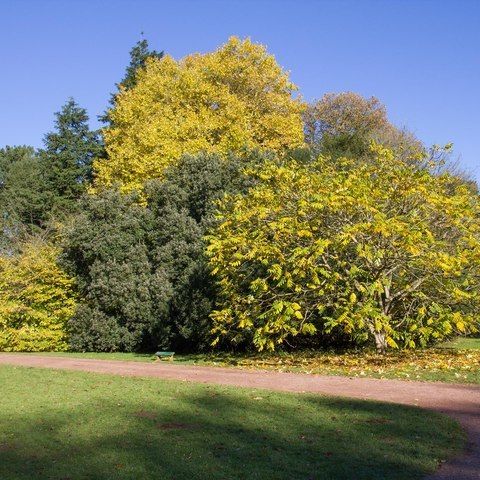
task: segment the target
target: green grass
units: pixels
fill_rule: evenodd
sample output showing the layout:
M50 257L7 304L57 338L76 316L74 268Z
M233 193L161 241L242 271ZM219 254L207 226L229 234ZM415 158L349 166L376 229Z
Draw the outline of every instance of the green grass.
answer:
M459 452L464 444L464 436L455 422L441 415L411 407L300 394L275 393L263 390L238 389L143 378L133 378L85 373L0 366L0 478L7 480L183 480L223 479L264 480L414 479L421 478L436 468L440 462Z
M153 362L156 358L154 354L131 353L114 352L112 353L100 352L36 352L34 353L21 353L25 355L57 356L71 358L83 358L90 359L111 360L134 361L143 362Z
M480 350L480 338L460 337L452 341L448 342L442 345L442 348L454 349L459 350Z

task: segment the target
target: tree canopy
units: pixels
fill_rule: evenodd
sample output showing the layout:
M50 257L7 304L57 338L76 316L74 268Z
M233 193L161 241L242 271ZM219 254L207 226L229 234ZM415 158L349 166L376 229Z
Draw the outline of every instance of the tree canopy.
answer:
M393 150L398 158L417 164L419 160L425 156L426 149L418 139L409 131L396 127L388 120L386 108L376 97L365 98L353 92L327 93L320 100L309 105L304 113L305 131L305 137L308 144L314 147L317 152L339 157L346 156L368 159L370 142L373 140Z
M105 123L111 124L110 110L116 103L118 93L125 90L129 90L136 85L137 70L145 67L146 62L148 58L153 58L160 59L164 56L164 52L162 51L151 50L147 39L142 39L135 44L130 51L130 61L126 68L124 76L120 82L116 84L117 91L111 94L109 103L111 108L98 118Z
M365 98L353 92L327 94L311 105L305 104L288 74L263 45L233 37L213 52L189 55L180 60L151 49L144 38L130 50L130 61L105 114L103 130L91 130L87 111L70 98L55 115L54 129L44 137L43 149L15 145L0 150L0 350L150 351L160 348L189 352L220 348L271 350L286 347L374 346L378 349L424 347L457 334L468 334L477 331L480 294L480 201L477 184L457 170L451 160L452 145L428 147L406 129L392 125L384 105L375 97Z
M452 334L473 331L478 327L480 228L478 221L480 202L465 185L457 185L452 192L449 173L439 177L425 170L407 164L382 147L373 145L369 161L359 165L356 159L343 158L335 161L321 156L306 163L292 161L267 163L263 169L251 172L259 181L246 195L230 195L221 202L220 223L209 238L210 263L221 290L221 307L213 313L216 334L239 342L248 337L258 349L272 349L294 337L339 329L361 342L372 341L381 352L388 346L407 347L423 346Z
M139 205L137 194L122 194L115 189L105 190L82 201L80 211L66 232L63 248L63 263L70 274L76 277L81 297L81 306L70 323L71 343L73 348L83 350L134 350L143 347L157 348L196 349L209 347L211 341L209 316L213 306L215 290L214 282L209 273L203 237L209 225L214 222L215 202L226 192L244 191L246 187L241 171L243 164L257 157L253 152L248 159L231 156L226 159L214 154L201 154L181 157L177 165L168 168L163 179L149 182L146 186L143 206Z
M39 151L40 163L48 197L49 207L57 212L70 211L74 208L75 203L86 190L92 178L92 159L102 155L103 150L102 143L98 132L90 130L88 122L89 118L85 109L79 106L71 97L55 115L55 130L46 134L44 141L44 148Z
M2 244L4 248L11 248L12 243L42 226L46 218L45 206L47 201L46 187L40 163L33 148L26 146L0 148L0 215Z
M123 192L142 188L145 180L161 177L166 167L174 163L185 153L194 154L201 152L225 154L248 148L283 149L301 146L303 142L302 112L304 107L301 101L292 95L297 90L286 73L263 46L233 37L214 53L191 55L178 62L168 55L160 59L148 58L143 69L137 71L135 86L118 94L115 105L109 114L113 124L103 131L108 158L95 161L96 188L107 187L119 182Z

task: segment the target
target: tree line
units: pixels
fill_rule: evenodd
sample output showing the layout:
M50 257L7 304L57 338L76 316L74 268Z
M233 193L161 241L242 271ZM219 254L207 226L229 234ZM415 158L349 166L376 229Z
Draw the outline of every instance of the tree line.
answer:
M424 347L457 334L477 332L480 270L480 204L476 183L453 167L449 159L452 145L427 147L407 129L393 126L381 101L350 92L326 94L314 103L306 104L287 74L262 45L233 37L212 53L190 55L180 60L149 48L146 40L139 41L130 52L130 63L110 100L99 131L90 130L87 112L70 98L56 115L54 130L44 137L43 148L16 146L0 149L0 349L10 351L66 350L91 351L150 351L159 347L191 352L214 348L271 350L282 348L354 345L378 349Z

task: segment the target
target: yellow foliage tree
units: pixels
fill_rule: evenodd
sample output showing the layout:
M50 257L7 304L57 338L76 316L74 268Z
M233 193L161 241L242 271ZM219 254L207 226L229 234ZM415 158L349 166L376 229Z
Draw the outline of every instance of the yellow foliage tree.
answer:
M210 233L208 250L212 272L217 277L220 294L217 310L213 312L214 332L235 342L251 341L258 350L270 350L296 336L325 332L341 332L360 342L372 342L378 350L422 347L455 335L478 331L480 298L480 199L466 185L453 182L451 174L433 175L428 170L407 164L387 149L373 143L368 162L358 163L357 159L312 158L308 162L292 160L270 161L250 172L258 182L246 195L226 195L219 204L218 223Z
M303 101L292 96L297 88L289 79L288 75L262 45L232 37L226 44L212 53L191 55L178 62L168 55L161 59L149 58L145 67L137 72L136 87L122 91L116 98L116 104L109 114L113 124L103 131L108 159L98 159L94 164L97 189L119 183L123 191L141 189L145 180L161 176L164 169L185 153L213 152L222 154L247 148L278 150L297 147L303 144L304 135L301 115L304 109Z
M59 267L56 262L58 252L54 247L41 243L34 242L25 246L20 254L13 256L0 256L0 350L7 351L61 351L67 349L65 325L74 312L75 302L73 287L73 282Z

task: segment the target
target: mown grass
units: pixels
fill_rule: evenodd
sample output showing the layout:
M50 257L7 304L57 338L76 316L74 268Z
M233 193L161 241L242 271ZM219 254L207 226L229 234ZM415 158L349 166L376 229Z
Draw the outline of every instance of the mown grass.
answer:
M61 357L72 358L84 358L88 359L111 360L146 362L150 362L156 360L156 356L152 354L138 353L108 352L37 352L33 353L21 353L24 355L36 355Z
M174 361L176 363L273 370L283 371L359 377L392 378L407 380L434 381L480 384L480 338L459 338L437 348L407 352L390 352L385 355L378 355L371 351L348 351L339 353L332 351L300 351L292 353L258 354L254 353L246 354L216 353L184 355L176 355ZM150 362L155 360L155 356L148 354L118 353L42 353L42 355L58 355L72 357L115 360L144 361Z
M436 468L440 462L458 453L464 444L464 437L457 424L444 416L412 407L301 394L274 393L269 391L230 388L144 378L133 378L64 371L0 366L0 478L7 480L119 480L272 479L276 480L409 479L421 478Z
M476 338L460 337L456 339L445 343L441 346L442 348L453 349L462 350L460 349L473 350L480 350L480 337Z

